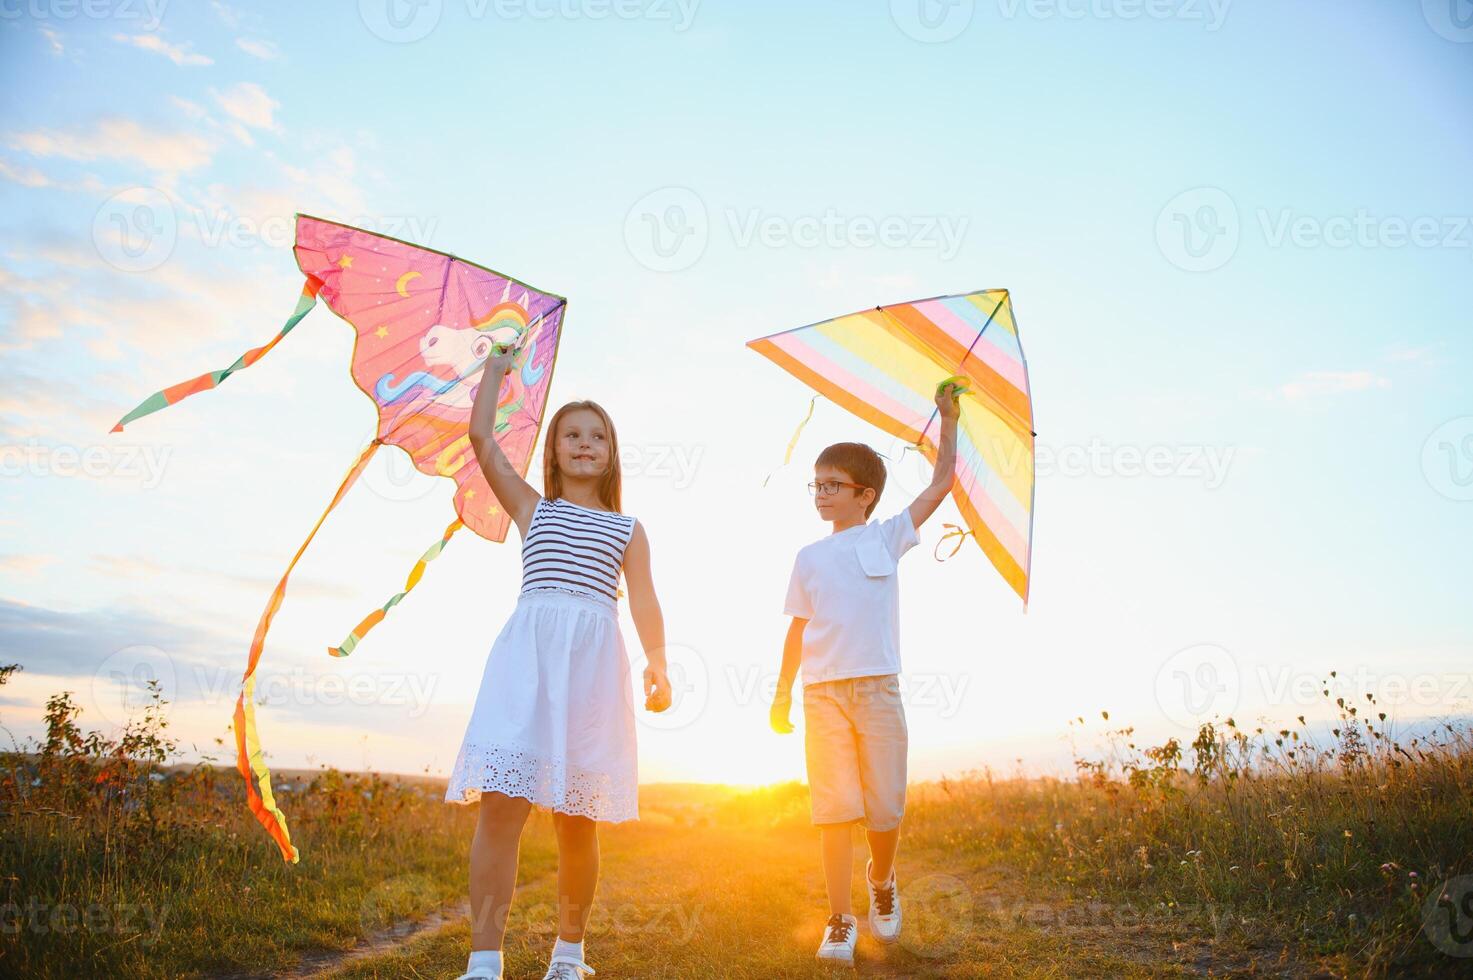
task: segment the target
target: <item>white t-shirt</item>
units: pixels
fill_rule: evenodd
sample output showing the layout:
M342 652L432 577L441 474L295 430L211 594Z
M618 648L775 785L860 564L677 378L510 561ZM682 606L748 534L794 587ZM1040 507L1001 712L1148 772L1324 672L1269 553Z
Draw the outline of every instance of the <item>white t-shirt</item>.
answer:
M783 613L808 620L803 637L801 669L803 685L862 676L898 674L900 670L898 612L899 601L897 559L919 542L908 508L884 521L867 523L832 534L801 549L795 560Z

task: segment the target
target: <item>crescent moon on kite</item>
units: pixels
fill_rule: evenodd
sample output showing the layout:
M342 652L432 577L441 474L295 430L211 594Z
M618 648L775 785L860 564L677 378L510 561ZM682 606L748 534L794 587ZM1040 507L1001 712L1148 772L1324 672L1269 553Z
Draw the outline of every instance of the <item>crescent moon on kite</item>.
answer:
M409 271L400 276L396 282L395 290L402 297L408 298L409 294L406 288L409 281L422 275L417 271Z

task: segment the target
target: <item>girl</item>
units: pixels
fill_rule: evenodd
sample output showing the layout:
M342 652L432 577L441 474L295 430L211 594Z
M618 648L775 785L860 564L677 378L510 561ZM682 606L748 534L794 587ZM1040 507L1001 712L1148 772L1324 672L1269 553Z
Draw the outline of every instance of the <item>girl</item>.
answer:
M544 496L517 475L493 435L499 388L515 353L509 351L488 359L472 409L469 440L497 501L515 522L522 537L523 579L517 605L490 650L477 699L447 788L446 801L467 804L479 801L479 817L470 852L472 951L464 980L501 980L501 950L516 877L520 834L532 804L552 809L558 845L559 933L544 980L583 980L594 972L584 961L583 938L597 884L599 856L595 822L637 820L637 757L629 665L616 614L620 570L628 584L630 609L649 663L642 676L647 709L660 712L670 705L662 617L651 579L649 544L640 522L620 513L621 480L616 433L606 412L591 400L565 404L550 420L544 447Z

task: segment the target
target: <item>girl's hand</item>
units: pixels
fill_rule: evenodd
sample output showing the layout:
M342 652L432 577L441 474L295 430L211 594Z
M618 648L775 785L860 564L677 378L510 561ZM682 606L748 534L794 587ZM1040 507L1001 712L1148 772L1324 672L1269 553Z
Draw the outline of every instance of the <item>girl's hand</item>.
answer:
M504 375L510 371L516 356L517 349L511 346L503 347L495 344L485 362L485 370L497 375Z
M645 706L647 710L657 713L667 710L672 705L672 692L665 668L661 667L647 666L643 673L643 680L646 697Z

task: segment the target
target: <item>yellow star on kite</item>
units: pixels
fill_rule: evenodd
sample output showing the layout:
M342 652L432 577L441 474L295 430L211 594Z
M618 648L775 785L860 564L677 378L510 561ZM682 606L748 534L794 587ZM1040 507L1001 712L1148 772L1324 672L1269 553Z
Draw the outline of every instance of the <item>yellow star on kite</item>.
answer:
M346 269L351 267L353 259L350 255L343 255L338 261L338 265L342 268Z
M473 489L467 489L465 496L468 501L474 497L477 492Z
M487 515L493 516L499 513L499 507L495 505L489 505L486 511Z
M388 331L386 327L381 326L375 331L375 335L380 339L387 337Z

